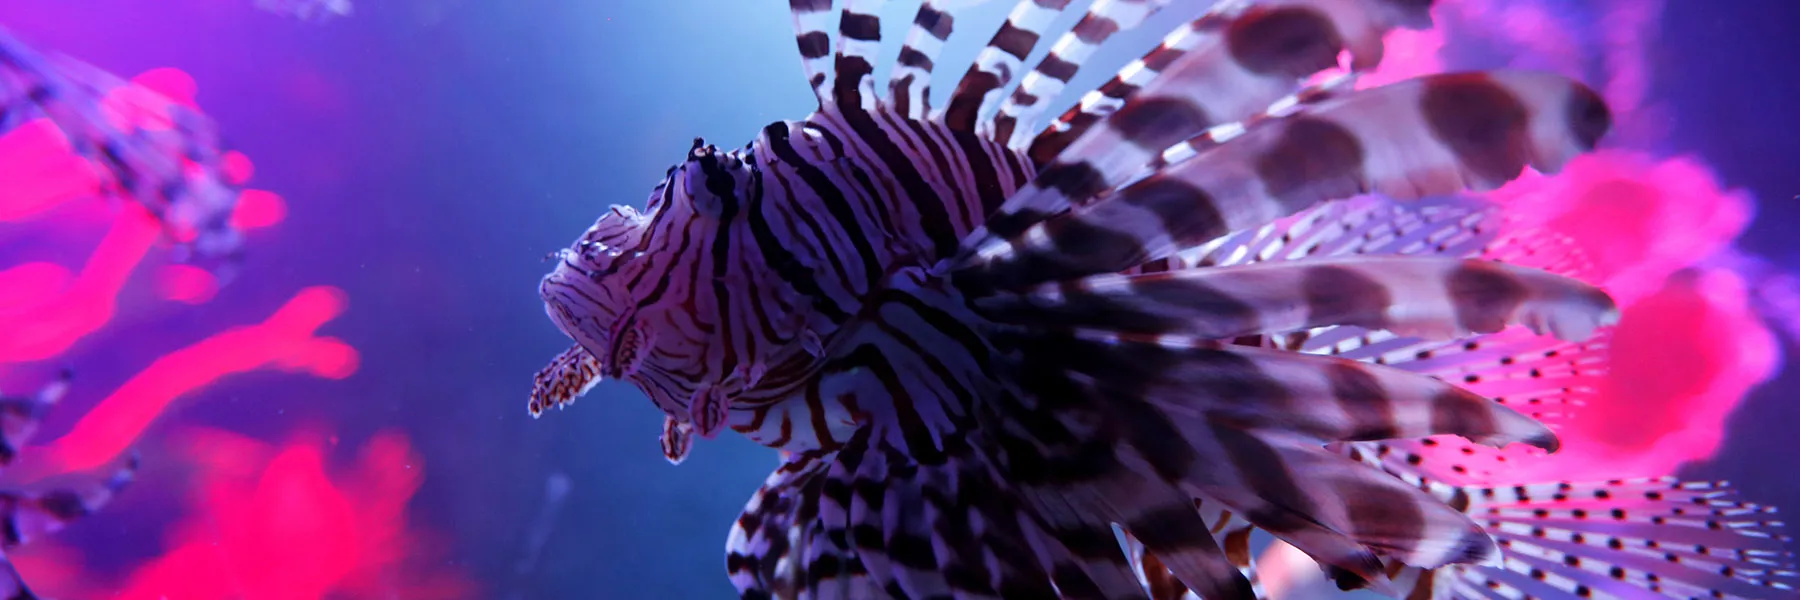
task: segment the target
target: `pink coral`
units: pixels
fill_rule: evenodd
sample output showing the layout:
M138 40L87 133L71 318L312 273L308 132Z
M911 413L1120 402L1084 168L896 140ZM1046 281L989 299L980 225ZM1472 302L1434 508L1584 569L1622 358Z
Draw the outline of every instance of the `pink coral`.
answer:
M331 470L326 463L326 451L337 439L307 434L281 448L221 430L199 429L186 433L186 455L200 470L191 520L174 529L173 550L136 571L117 597L123 600L261 598L276 600L318 600L324 598L397 598L445 600L476 597L472 584L461 576L432 567L428 541L408 526L407 506L425 476L422 462L404 435L393 431L379 432L361 448L355 467Z
M1660 160L1638 152L1612 150L1579 156L1554 178L1532 174L1487 195L1506 206L1525 223L1547 227L1574 239L1595 263L1597 282L1626 305L1657 290L1669 275L1729 246L1749 223L1753 215L1753 200L1742 190L1723 190L1711 171L1698 157L1686 156Z
M1751 388L1770 378L1780 366L1779 344L1750 306L1744 282L1736 273L1715 269L1691 269L1668 278L1663 288L1627 306L1613 337L1609 372L1592 403L1563 424L1563 450L1549 459L1522 463L1512 480L1593 479L1672 474L1685 463L1711 458L1722 440L1725 421Z
M1578 158L1556 177L1530 175L1487 196L1507 207L1523 226L1546 228L1569 238L1593 266L1584 276L1608 291L1620 303L1624 314L1614 333L1608 374L1596 397L1564 425L1564 450L1550 459L1521 462L1511 480L1668 475L1687 462L1708 459L1718 448L1725 420L1752 387L1770 378L1779 366L1779 347L1766 325L1752 309L1743 279L1728 269L1694 267L1704 259L1726 251L1752 219L1754 203L1744 191L1723 189L1709 168L1697 157L1685 156L1659 160L1642 153L1610 149Z

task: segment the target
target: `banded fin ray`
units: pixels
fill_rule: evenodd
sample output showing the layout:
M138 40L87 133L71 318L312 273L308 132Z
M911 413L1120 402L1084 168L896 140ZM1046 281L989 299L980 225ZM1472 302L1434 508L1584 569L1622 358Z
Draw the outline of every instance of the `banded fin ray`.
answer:
M1487 190L1519 176L1527 165L1553 173L1575 155L1593 147L1610 125L1610 113L1592 89L1559 76L1527 70L1427 76L1347 95L1254 126L1235 140L1169 167L1094 204L1050 218L1007 240L988 240L949 268L976 290L1015 288L1049 281L1122 270L1235 231L1254 227L1321 202L1375 192L1404 201L1468 189Z
M1759 598L1794 582L1792 559L1782 552L1779 524L1771 520L1770 509L1731 500L1725 484L1686 483L1668 479L1489 487L1467 485L1507 477L1505 454L1443 437L1342 444L1345 453L1474 514L1499 541L1503 569L1453 565L1431 573L1409 568L1392 571L1415 598L1542 598L1633 597L1642 594L1618 583L1677 597L1704 597ZM1542 230L1516 228L1479 204L1461 201L1415 207L1370 198L1324 205L1266 227L1222 238L1192 264L1231 265L1372 253L1471 256L1539 266L1565 275L1579 275L1588 268L1586 258L1564 238ZM1556 341L1516 331L1437 343L1351 327L1330 327L1291 337L1283 344L1290 349L1375 362L1453 382L1553 425L1592 393L1598 375L1604 372L1607 334L1580 343ZM1647 531L1635 541L1612 534L1595 533L1624 527ZM1681 567L1670 568L1668 555L1650 547L1674 548ZM1621 506L1631 516L1621 519L1597 504ZM1604 555L1622 553L1637 564L1636 570ZM1480 519L1483 507L1509 507ZM1633 509L1646 504L1662 504L1658 511ZM1561 517L1561 528L1545 526Z
M1611 341L1610 330L1602 331L1592 338L1578 342L1565 342L1516 330L1476 338L1436 342L1394 336L1381 331L1354 336L1358 328L1331 328L1309 339L1295 340L1294 348L1302 352L1324 354L1388 365L1451 382L1522 412L1555 428L1594 396L1604 374ZM1401 445L1414 442L1393 441Z
M886 595L873 584L866 569L849 549L835 546L821 517L822 492L829 462L809 453L788 456L755 493L733 525L726 544L727 572L743 598L809 598L813 600L853 600L859 598L881 598Z
M1133 30L1167 6L1171 0L1096 0L1070 31L1063 34L1050 46L1049 50L1020 81L1019 85L999 106L991 121L992 129L990 138L1007 143L1009 147L1022 149L1030 136L1023 133L1037 127L1036 120L1046 109L1050 100L1058 97L1067 85L1099 48L1116 34Z
M881 99L875 92L873 62L881 47L881 21L878 12L888 0L847 0L839 16L837 48L833 63L834 75L832 93L833 104L841 110L871 111L876 109Z
M1098 275L980 299L976 304L1004 322L1041 327L1103 328L1128 335L1179 335L1210 339L1225 339L1257 334L1290 332L1333 325L1350 325L1439 340L1497 331L1511 324L1524 324L1537 333L1577 340L1589 338L1595 329L1616 322L1617 308L1605 293L1587 284L1539 271L1489 261L1420 257L1347 257L1186 270L1136 275Z
M911 120L924 120L931 112L930 100L932 75L945 44L953 33L956 11L984 3L991 0L927 0L920 5L891 72L887 100L897 113Z
M1584 254L1563 236L1539 228L1519 226L1491 205L1467 199L1442 199L1403 204L1376 196L1323 204L1257 229L1242 231L1210 242L1193 253L1185 252L1173 268L1226 267L1314 259L1361 258L1378 261L1390 256L1427 256L1480 258L1580 278L1591 265ZM1443 379L1520 411L1554 428L1593 395L1604 370L1611 336L1606 329L1583 341L1564 341L1516 329L1472 338L1429 340L1351 326L1329 326L1279 335L1274 346L1300 352L1322 354L1391 366ZM1382 443L1396 461L1415 460L1429 448L1417 440L1394 440ZM1451 454L1459 461L1448 470L1469 471L1475 462L1496 460L1496 453L1477 448Z
M790 11L797 44L807 80L822 108L831 101L830 90L834 90L830 32L833 0L789 0Z
M1059 350L1090 353L1087 363L1066 367L1070 372L1101 381L1130 380L1131 390L1102 389L1109 394L1132 393L1161 408L1170 420L1204 419L1228 427L1303 436L1321 445L1332 442L1397 439L1452 434L1497 448L1516 441L1551 450L1559 444L1549 429L1522 414L1444 381L1396 369L1335 358L1234 345L1187 347L1077 339L1061 343L1043 338L1036 343L1057 345Z
M1116 110L1049 158L1035 181L1009 199L972 238L978 243L991 236L1002 239L1017 235L1029 226L1073 206L1081 206L1126 182L1169 148L1216 126L1248 119L1299 88L1304 78L1337 65L1339 53L1349 51L1355 64L1374 63L1382 53L1382 36L1402 19L1390 5L1372 0L1290 0L1235 6L1209 13L1167 37L1161 46L1122 71L1133 92Z
M1251 547L1251 536L1256 530L1255 526L1229 510L1218 507L1216 503L1209 503L1196 500L1202 516L1209 525L1213 537L1217 539L1227 558L1249 582L1254 597L1259 599L1268 598L1261 584ZM1150 600L1179 600L1199 597L1168 568L1163 560L1153 553L1135 536L1128 532L1123 532L1126 553L1131 561L1134 572L1144 581Z
M1454 433L1496 445L1517 441L1554 448L1554 437L1543 427L1504 408L1431 379L1335 359L1241 348L1167 348L1146 343L1093 341L1050 335L1002 335L1004 347L1032 347L1007 380L1034 403L1027 409L1045 415L1026 424L1037 448L1058 439L1075 446L1032 450L1002 442L1003 447L1034 455L1032 472L1014 472L1014 477L1043 498L1098 494L1111 500L1121 495L1086 489L1122 477L1119 468L1223 506L1302 548L1320 560L1374 583L1383 578L1367 543L1410 564L1437 566L1453 561L1478 560L1491 550L1478 528L1434 499L1376 470L1350 467L1353 463L1319 447L1327 441ZM1110 440L1110 459L1098 463L1101 440ZM1410 512L1374 514L1379 506L1407 507ZM1355 385L1334 385L1332 374L1356 380ZM1115 423L1104 430L1080 433L1097 423ZM1368 410L1379 405L1396 407L1390 412Z
M956 131L979 133L984 109L990 109L997 104L1003 91L1014 82L1014 78L1054 21L1067 7L1072 0L1018 0L1000 28L976 57L958 83L941 111L932 117Z
M1041 164L1047 164L1065 150L1069 144L1085 135L1087 131L1120 109L1124 102L1135 96L1144 84L1154 78L1160 69L1152 66L1168 63L1168 58L1161 57L1171 44L1166 43L1138 60L1130 63L1104 84L1082 96L1079 101L1028 140L1026 147L1030 156ZM1362 5L1371 12L1381 14L1380 21L1399 27L1420 30L1429 28L1432 24L1428 8L1432 2L1393 2L1375 0ZM1253 4L1245 0L1224 0L1213 5L1206 14L1188 25L1189 29L1197 31L1215 30ZM1378 64L1382 54L1377 47L1365 46L1370 52L1360 52L1359 60L1352 64L1353 72L1365 70ZM1263 6L1278 8L1293 2L1277 0L1273 2L1257 2ZM1029 128L1018 128L1020 134L1030 133Z

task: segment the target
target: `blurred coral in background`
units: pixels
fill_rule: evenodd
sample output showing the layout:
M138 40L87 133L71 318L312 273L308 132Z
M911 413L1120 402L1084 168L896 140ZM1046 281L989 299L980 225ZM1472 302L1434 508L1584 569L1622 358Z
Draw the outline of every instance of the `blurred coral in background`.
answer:
M1656 160L1646 154L1617 150L1581 157L1557 178L1529 177L1489 194L1524 222L1558 232L1571 240L1591 260L1590 278L1614 296L1624 312L1613 338L1609 371L1594 401L1565 424L1565 445L1555 459L1529 463L1520 474L1537 480L1673 474L1684 463L1710 458L1719 445L1726 418L1751 388L1771 378L1780 365L1780 346L1766 324L1751 307L1744 279L1730 270L1696 265L1726 250L1750 222L1754 202L1741 190L1723 190L1710 169L1695 156Z
M1504 187L1474 196L1503 207L1512 230L1546 232L1566 241L1583 264L1573 275L1605 288L1621 306L1621 320L1609 335L1605 375L1583 379L1585 404L1552 421L1563 443L1556 455L1521 448L1464 450L1451 463L1492 466L1474 478L1423 470L1422 477L1498 487L1550 482L1591 482L1675 475L1683 466L1711 459L1721 446L1727 419L1753 389L1776 375L1782 364L1781 345L1769 327L1795 321L1779 307L1800 307L1794 278L1733 245L1755 217L1755 198L1721 179L1704 157L1664 149L1669 114L1652 103L1650 50L1663 6L1661 0L1601 0L1591 16L1542 0L1439 0L1432 10L1437 27L1429 31L1397 31L1387 36L1388 52L1380 69L1357 80L1357 88L1367 88L1445 69L1494 67L1495 58L1512 67L1550 70L1596 82L1615 113L1617 134L1599 151L1576 158L1554 177L1531 172ZM1278 542L1257 559L1263 582L1273 598L1310 598L1332 589L1309 558ZM1768 507L1740 508L1736 514L1750 520ZM1528 543L1508 550L1529 553Z
M339 380L357 371L358 353L343 341L315 333L347 309L347 297L338 287L313 286L301 290L260 324L233 327L164 354L97 403L77 401L88 412L68 431L22 457L14 478L33 485L108 465L133 446L157 447L157 473L191 472L188 482L155 481L127 493L173 493L186 499L187 513L167 534L167 553L127 573L97 573L68 547L42 542L12 552L19 569L39 594L66 599L108 597L131 598L464 598L473 596L471 584L456 573L421 569L425 538L408 527L407 507L425 472L404 433L382 431L363 444L355 466L329 469L327 455L338 439L304 434L282 447L218 429L160 430L155 423L184 408L178 402L233 374L271 369ZM0 235L33 243L20 254L52 256L91 239L96 228L105 227L79 271L47 259L0 267L0 378L42 369L32 364L73 358L115 342L103 330L119 316L121 299L132 286L146 285L156 297L191 307L215 299L222 286L214 270L161 260L149 250L183 236L138 203L118 201L107 193L103 166L79 151L55 122L40 116L0 134ZM197 111L195 80L178 69L149 70L107 94L105 116L118 128L167 129L170 106ZM228 224L240 232L275 226L287 215L283 198L267 190L239 190ZM234 152L224 155L224 172L234 186L247 182L255 170L249 157ZM130 515L103 514L100 518L141 523Z
M427 539L408 527L406 507L424 476L423 464L403 434L391 431L378 432L361 447L354 467L327 470L327 456L337 438L307 433L280 447L226 431L199 429L182 433L179 454L195 468L188 518L168 533L169 552L134 572L118 597L124 600L254 598L276 600L315 600L323 598L397 598L435 600L473 597L471 584L456 573L437 569Z
M1509 482L1671 475L1684 464L1709 458L1718 447L1725 419L1753 387L1773 377L1780 364L1780 347L1762 316L1752 306L1744 278L1712 258L1735 251L1733 243L1755 216L1754 198L1722 182L1701 156L1658 153L1667 118L1651 104L1649 48L1662 8L1661 0L1607 0L1595 3L1598 13L1587 18L1546 1L1446 0L1434 5L1435 28L1429 31L1396 31L1388 36L1389 49L1380 70L1358 80L1358 87L1367 87L1448 68L1489 67L1494 56L1514 67L1546 69L1597 81L1617 117L1619 135L1600 151L1578 157L1553 177L1532 172L1504 187L1478 196L1505 207L1513 227L1548 230L1572 242L1589 264L1582 277L1606 289L1620 304L1623 316L1613 335L1609 372L1589 404L1562 423L1563 448L1551 458L1514 462Z

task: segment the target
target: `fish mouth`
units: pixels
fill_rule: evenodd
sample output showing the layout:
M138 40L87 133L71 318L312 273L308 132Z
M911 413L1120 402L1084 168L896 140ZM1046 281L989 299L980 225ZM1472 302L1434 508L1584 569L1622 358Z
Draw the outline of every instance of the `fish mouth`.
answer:
M622 379L636 372L651 341L648 332L635 318L635 310L608 322L605 317L611 312L601 304L600 291L590 284L591 279L565 261L542 280L539 291L545 303L546 313L563 333L585 348L600 363L599 374L608 379Z
M647 330L636 318L635 311L623 316L616 321L608 338L610 346L604 366L604 376L613 379L623 379L636 373L652 340Z

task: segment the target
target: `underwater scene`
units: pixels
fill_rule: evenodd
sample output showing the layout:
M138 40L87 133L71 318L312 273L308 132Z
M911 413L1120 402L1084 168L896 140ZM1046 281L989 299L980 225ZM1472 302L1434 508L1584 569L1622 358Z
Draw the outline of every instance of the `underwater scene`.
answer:
M1800 599L1791 515L1800 503L1800 311L1800 3L1789 0L832 0L10 0L0 17L0 598L161 600L906 599Z

